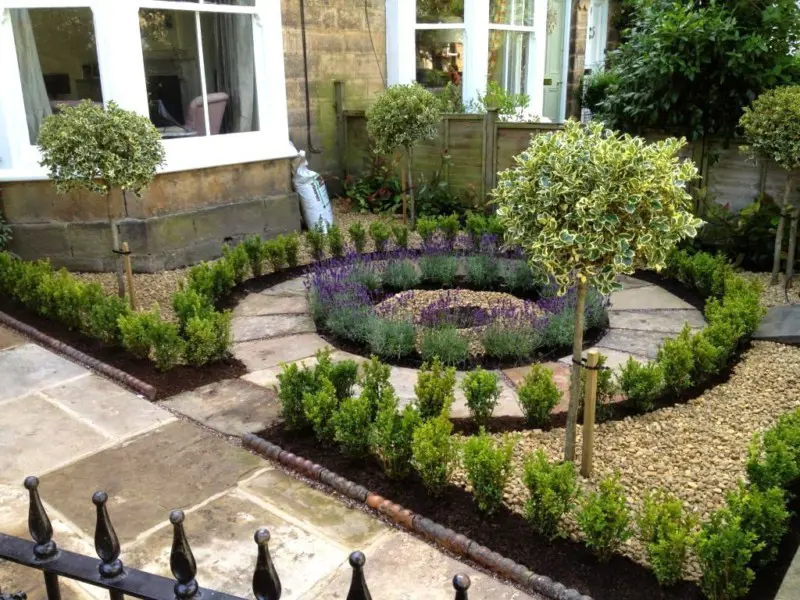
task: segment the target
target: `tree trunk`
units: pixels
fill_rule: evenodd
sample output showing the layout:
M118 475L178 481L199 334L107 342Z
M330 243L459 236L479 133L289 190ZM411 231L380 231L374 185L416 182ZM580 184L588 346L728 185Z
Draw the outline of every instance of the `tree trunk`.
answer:
M407 184L408 200L409 220L411 229L415 231L416 225L415 196L413 177L413 160L411 147L406 147L407 169Z
M787 287L791 287L793 278L797 236L798 232L798 219L800 216L800 207L795 207L792 213L791 219L791 223L789 231L789 242L786 269L786 283Z
M108 217L111 229L112 241L112 248L114 252L114 259L118 285L118 294L120 298L125 298L125 278L123 261L118 253L120 249L120 241L118 228L112 207L112 192L110 188L107 195L107 205Z
M576 432L578 409L581 397L581 367L583 336L583 328L585 300L588 284L584 281L579 281L577 288L577 297L575 327L573 342L573 358L570 394L567 419L565 445L565 461L574 461L575 456Z
M782 249L782 245L785 226L785 212L788 205L791 188L791 178L787 173L787 178L785 186L784 198L780 206L781 212L777 229L776 234L773 262L772 277L771 275L770 285L775 285L778 283L780 270L780 261Z

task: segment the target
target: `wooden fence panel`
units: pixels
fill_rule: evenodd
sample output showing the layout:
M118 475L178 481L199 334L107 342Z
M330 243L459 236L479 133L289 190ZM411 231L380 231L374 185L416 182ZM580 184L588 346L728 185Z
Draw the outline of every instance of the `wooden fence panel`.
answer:
M718 159L708 168L708 188L712 200L718 203L729 205L731 210L738 211L750 204L760 192L761 178L760 166L740 150L738 145L733 144L726 148L718 150Z
M449 118L449 142L448 149L451 159L449 169L448 180L454 192L466 198L482 203L483 163L483 118L479 115L466 115L462 117Z
M560 124L518 123L498 123L497 130L496 171L500 172L514 165L513 157L519 154L529 146L532 136L561 129Z

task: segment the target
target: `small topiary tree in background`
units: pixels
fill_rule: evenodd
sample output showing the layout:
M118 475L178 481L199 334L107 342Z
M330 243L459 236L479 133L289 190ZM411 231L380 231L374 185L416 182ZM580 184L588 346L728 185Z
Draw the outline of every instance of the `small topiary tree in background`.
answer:
M778 283L785 231L786 217L791 217L786 268L786 282L790 284L793 272L800 205L793 205L790 199L800 166L800 86L788 86L771 90L758 97L750 107L745 108L740 123L748 144L744 149L753 156L772 161L787 172L784 196L780 204L781 212L775 239L771 285Z
M41 166L47 167L58 192L67 193L76 189L83 189L107 196L108 217L112 233L113 250L120 251L119 229L115 223L111 195L114 188L122 190L123 198L128 191L136 195L152 181L158 167L164 163L165 154L160 135L147 117L121 108L111 100L105 109L87 100L45 118L41 127L38 143L42 154ZM120 297L124 295L124 287L121 262L117 260Z
M671 139L649 144L643 139L606 130L600 123L591 123L585 127L569 120L562 131L535 136L528 149L515 158L516 166L500 173L494 197L500 222L505 226L505 242L520 246L540 279L554 278L561 294L576 285L577 296L573 351L572 383L565 443L565 460L574 460L577 413L580 396L580 378L585 298L590 285L605 295L617 288L616 275L633 273L637 268L663 269L668 252L684 237L694 237L702 221L691 214L691 198L685 187L698 173L691 161L679 162L676 155L685 142Z
M399 147L405 149L407 164L407 176L409 200L408 206L411 228L415 226L416 216L414 200L413 167L413 148L421 141L435 137L440 117L440 102L436 96L418 84L414 83L409 85L396 85L388 88L367 111L367 131L378 153L387 154Z

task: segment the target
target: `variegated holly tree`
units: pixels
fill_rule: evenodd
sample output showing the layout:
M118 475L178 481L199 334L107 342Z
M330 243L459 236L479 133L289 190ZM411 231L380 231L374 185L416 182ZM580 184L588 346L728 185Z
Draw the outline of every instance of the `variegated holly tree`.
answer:
M662 269L668 253L682 238L695 236L702 221L691 214L691 199L685 185L698 175L693 162L678 160L677 153L686 141L673 139L648 144L644 139L607 130L598 122L584 126L569 120L562 131L534 136L528 149L515 158L515 166L501 173L494 194L499 219L505 229L505 243L520 246L534 269L542 279L553 277L562 295L574 286L577 293L571 396L569 405L565 449L565 460L574 460L575 435L580 389L580 365L583 337L583 316L587 287L592 286L605 295L618 288L617 275L633 273L637 268Z

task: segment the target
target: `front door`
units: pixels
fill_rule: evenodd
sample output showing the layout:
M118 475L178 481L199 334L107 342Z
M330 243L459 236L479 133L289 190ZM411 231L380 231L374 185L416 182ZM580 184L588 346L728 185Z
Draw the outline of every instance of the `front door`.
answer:
M554 122L561 122L564 117L564 109L562 105L562 96L564 56L566 10L569 6L565 0L548 0L547 21L546 53L543 88L543 115Z

